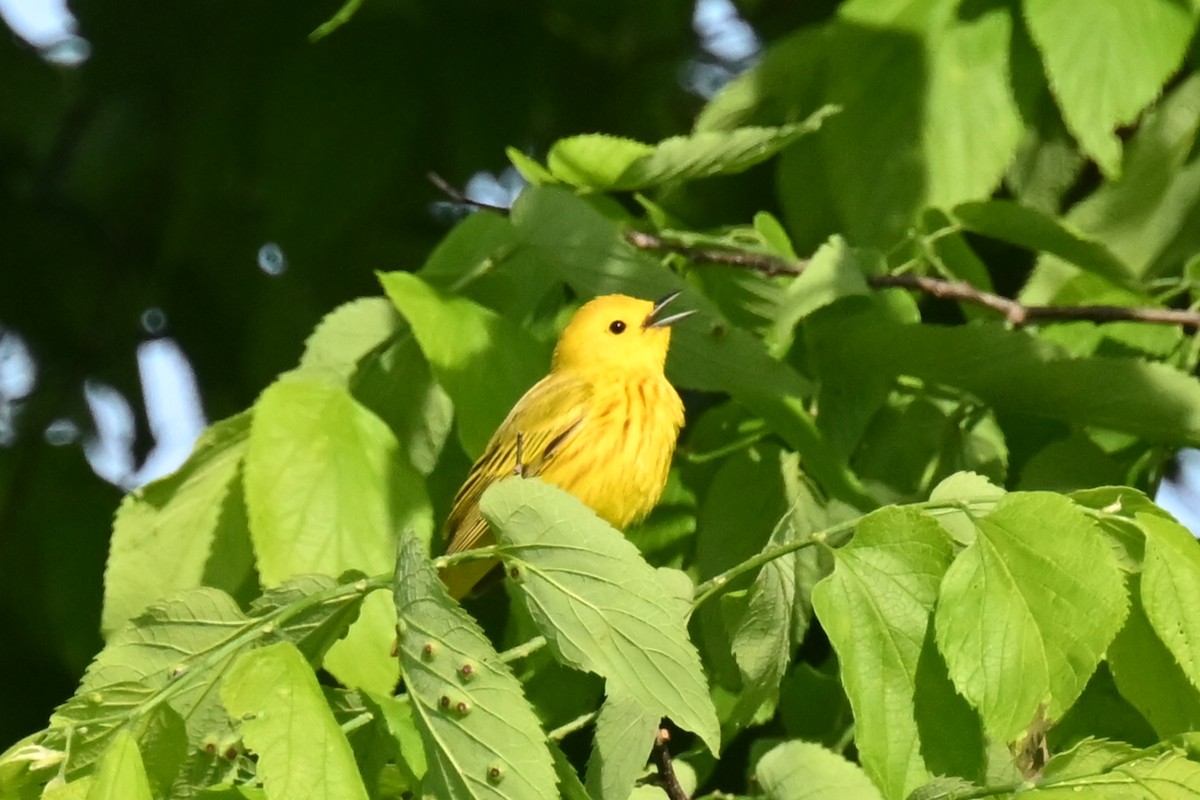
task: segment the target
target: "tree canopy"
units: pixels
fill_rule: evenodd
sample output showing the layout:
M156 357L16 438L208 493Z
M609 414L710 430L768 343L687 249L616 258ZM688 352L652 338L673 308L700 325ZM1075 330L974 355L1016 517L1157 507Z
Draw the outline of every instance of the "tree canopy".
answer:
M1178 448L1200 446L1200 183L1196 178L1200 85L1193 42L1200 5L1164 0L1103 0L1084 13L1066 0L851 0L816 4L747 3L742 10L763 48L746 70L703 47L687 3L435 4L73 5L92 53L79 67L54 66L14 40L0 41L0 203L5 269L0 325L31 351L37 383L3 400L13 430L0 449L0 602L11 657L0 662L8 750L0 758L0 794L22 797L631 797L901 798L1200 796L1200 544L1150 498ZM482 501L497 541L482 554L505 562L504 586L458 604L438 581L443 519L469 465L515 400L546 370L555 333L579 301L614 291L653 299L676 291L696 314L676 327L666 373L685 398L687 420L662 503L643 524L617 532L570 496L533 478L503 480ZM165 333L193 363L211 424L182 468L124 496L92 473L78 444L54 446L42 434L54 420L85 422L84 381L139 397L135 347ZM464 191L470 177L504 172L512 193ZM709 99L695 89L705 68L732 77ZM144 456L159 433L140 417L133 451Z

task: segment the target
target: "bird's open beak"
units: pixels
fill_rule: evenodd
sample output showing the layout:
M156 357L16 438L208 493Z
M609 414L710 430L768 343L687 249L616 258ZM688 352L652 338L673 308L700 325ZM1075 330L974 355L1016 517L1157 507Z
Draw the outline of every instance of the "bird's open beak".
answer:
M665 308L683 292L677 291L657 301L650 312L642 323L642 328L659 328L669 326L695 313L695 309L684 311L667 316L661 316Z

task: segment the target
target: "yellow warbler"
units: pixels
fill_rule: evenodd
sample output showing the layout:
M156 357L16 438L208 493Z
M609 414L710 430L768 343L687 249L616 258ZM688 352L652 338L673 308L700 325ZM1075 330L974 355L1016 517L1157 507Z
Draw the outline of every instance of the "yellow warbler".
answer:
M447 521L448 554L490 544L493 536L479 509L479 499L490 484L511 475L536 476L575 495L613 526L622 529L644 517L658 501L666 481L671 458L684 417L682 401L663 374L672 324L694 312L664 315L665 307L678 296L677 292L655 303L622 295L600 296L586 303L572 317L556 344L550 373L525 393L496 431L457 494ZM444 568L442 577L454 597L466 595L495 564L476 560Z

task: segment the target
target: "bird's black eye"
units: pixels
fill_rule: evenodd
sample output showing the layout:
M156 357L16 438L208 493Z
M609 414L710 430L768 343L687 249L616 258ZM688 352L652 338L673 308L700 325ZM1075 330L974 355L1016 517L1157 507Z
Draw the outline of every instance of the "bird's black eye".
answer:
M613 334L622 334L626 329L626 323L620 320L616 320L610 324L609 329Z

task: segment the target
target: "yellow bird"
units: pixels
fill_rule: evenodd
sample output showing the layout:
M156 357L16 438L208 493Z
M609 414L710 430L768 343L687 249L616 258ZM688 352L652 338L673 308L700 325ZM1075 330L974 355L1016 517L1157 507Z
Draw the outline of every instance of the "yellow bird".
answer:
M607 522L622 530L647 515L661 496L684 415L682 401L663 373L673 324L695 312L663 313L679 291L655 303L622 295L597 296L577 310L561 334L554 351L550 373L525 393L496 431L457 494L445 526L450 554L490 544L494 539L478 505L484 490L496 481L512 475L535 476L575 495ZM454 597L464 597L495 565L494 561L461 562L443 570L442 577Z

